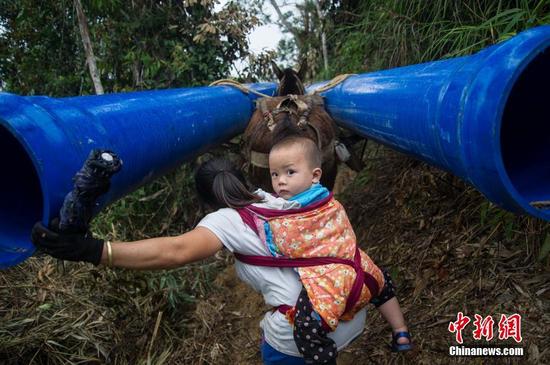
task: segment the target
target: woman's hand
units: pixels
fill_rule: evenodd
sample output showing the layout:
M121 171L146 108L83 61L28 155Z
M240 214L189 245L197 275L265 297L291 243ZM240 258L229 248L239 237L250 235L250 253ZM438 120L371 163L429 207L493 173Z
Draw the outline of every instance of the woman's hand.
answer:
M56 221L52 221L49 228L45 227L41 222L37 222L32 229L31 240L36 247L50 256L60 259L72 261L82 261L89 262L95 265L99 264L101 260L104 243L104 241L93 237L90 232L84 233L65 233L58 231Z

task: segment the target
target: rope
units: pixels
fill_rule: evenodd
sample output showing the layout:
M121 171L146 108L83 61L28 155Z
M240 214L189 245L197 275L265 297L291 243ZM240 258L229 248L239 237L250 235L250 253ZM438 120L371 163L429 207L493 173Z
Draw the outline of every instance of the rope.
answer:
M352 76L357 74L342 74L335 77L326 84L323 86L309 93L311 95L319 94L320 93L328 90L338 85L343 82L348 78Z
M272 97L269 95L267 95L254 90L242 84L235 80L231 79L221 79L211 83L209 86L218 86L220 85L231 86L237 89L246 94L252 93L258 96L265 97Z

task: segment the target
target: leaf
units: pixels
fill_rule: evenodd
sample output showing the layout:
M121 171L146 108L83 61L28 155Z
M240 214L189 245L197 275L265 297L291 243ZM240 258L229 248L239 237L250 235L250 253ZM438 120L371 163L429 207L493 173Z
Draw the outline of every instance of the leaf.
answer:
M544 260L550 253L550 234L549 232L546 236L544 243L542 244L538 259L540 261Z
M52 306L52 304L50 303L46 303L44 304L43 304L39 306L38 305L38 309L43 310L47 310L51 308Z

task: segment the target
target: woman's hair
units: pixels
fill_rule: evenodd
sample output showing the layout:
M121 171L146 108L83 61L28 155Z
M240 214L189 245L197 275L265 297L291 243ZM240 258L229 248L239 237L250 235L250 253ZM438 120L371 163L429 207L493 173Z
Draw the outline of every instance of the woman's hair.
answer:
M200 199L205 203L214 209L218 209L227 207L236 209L244 207L253 203L262 202L261 198L249 191L247 183L241 171L236 168L229 160L221 158L213 158L201 164L195 173L195 184Z

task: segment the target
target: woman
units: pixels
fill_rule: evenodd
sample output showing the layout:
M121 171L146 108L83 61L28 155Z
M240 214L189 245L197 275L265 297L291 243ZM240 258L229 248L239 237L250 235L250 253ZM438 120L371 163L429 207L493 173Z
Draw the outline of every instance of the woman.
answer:
M199 197L208 205L217 210L203 218L195 229L176 237L161 237L127 243L119 242L113 243L95 238L88 234L63 234L56 231L55 222L50 230L38 222L33 229L32 238L35 245L51 256L62 259L74 261L83 261L115 267L135 269L164 269L177 267L212 256L224 247L235 254L270 256L269 250L254 231L244 222L236 209L252 204L271 209L290 209L293 202L276 199L260 190L253 193L248 190L244 176L229 161L222 159L213 159L200 166L195 175L195 181ZM274 308L295 303L302 289L298 274L291 268L282 268L253 266L236 261L236 270L240 279L262 294L266 303ZM260 323L263 334L261 353L264 364L305 364L295 344L292 327L284 315L278 311L268 311ZM336 330L330 334L340 351L362 333L365 323L365 310L363 309L350 321L340 323Z

